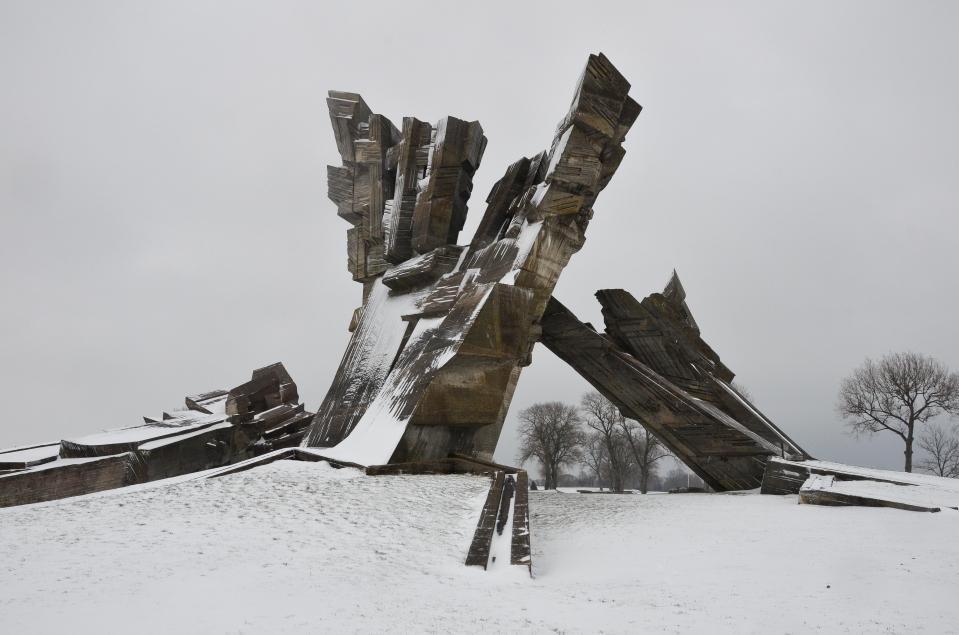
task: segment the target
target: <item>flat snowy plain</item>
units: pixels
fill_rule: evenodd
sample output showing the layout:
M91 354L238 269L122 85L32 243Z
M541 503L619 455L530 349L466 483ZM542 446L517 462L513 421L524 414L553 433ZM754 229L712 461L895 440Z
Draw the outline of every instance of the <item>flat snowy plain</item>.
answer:
M530 492L534 580L521 567L501 566L488 572L462 565L489 482L472 476L366 476L356 470L333 470L325 464L281 461L231 476L131 489L0 511L0 633L520 632L871 633L959 633L959 512L919 513L882 509L799 506L794 496L726 495L594 495Z

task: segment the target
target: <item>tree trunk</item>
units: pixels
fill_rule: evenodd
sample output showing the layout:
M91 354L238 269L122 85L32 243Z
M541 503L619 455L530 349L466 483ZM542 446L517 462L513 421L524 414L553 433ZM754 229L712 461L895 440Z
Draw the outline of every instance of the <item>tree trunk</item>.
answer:
M649 461L651 450L651 438L649 432L645 430L645 443L643 455L643 460L640 466L640 486L642 494L646 494L648 487L648 481L650 470L650 461Z
M605 434L605 440L609 457L610 481L610 490L620 494L623 491L622 474L621 466L615 457L617 456L615 444L614 445L612 434Z
M906 455L906 472L912 472L912 447L913 433L916 425L910 416L910 420L908 428L909 432L906 436L906 451L902 453Z

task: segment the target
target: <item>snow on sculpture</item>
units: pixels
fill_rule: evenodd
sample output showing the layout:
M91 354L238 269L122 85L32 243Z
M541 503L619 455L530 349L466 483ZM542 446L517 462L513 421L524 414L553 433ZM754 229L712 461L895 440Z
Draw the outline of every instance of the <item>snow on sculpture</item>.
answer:
M624 158L623 140L642 109L628 94L631 85L602 54L589 56L568 113L559 123L550 149L511 164L489 194L485 214L468 247L454 244L465 220L466 204L487 142L479 123L446 117L433 126L406 116L400 130L382 115L374 114L358 94L331 91L328 106L343 166L328 168L329 196L337 205L339 215L354 225L347 233L348 267L354 278L363 284L363 305L355 311L351 325L353 335L332 384L304 440L304 446L324 448L329 457L367 465L438 458L460 453L491 459L522 367L529 364L531 347L539 337L539 322L562 270L582 245L595 200Z

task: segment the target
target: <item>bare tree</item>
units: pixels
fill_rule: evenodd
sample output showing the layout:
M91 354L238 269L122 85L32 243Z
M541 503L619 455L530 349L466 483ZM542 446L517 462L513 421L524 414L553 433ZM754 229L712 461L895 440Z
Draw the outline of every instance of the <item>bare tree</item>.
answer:
M536 403L519 413L520 453L519 460L522 464L533 458L538 460L543 470L545 482L544 489L555 489L562 465L574 464L579 458L583 436L581 428L581 417L576 407L558 402Z
M959 478L959 438L954 431L933 423L926 426L924 431L919 435L918 440L919 447L927 454L919 463L919 467L940 476L945 477Z
M581 462L595 478L597 484L602 492L604 484L608 483L609 472L608 449L604 438L601 434L594 432L585 435L581 457Z
M924 423L943 413L959 414L959 375L952 373L938 361L930 357L908 352L887 355L877 362L869 359L842 382L837 410L856 434L871 434L886 431L896 434L905 444L905 472L912 472L913 444L916 434L916 423Z
M585 416L584 421L586 426L594 431L601 437L606 449L611 489L616 492L622 492L624 488L624 482L629 470L629 450L623 451L626 447L625 439L621 436L621 423L624 419L618 408L604 396L594 391L585 394L582 398L581 407Z
M624 418L620 423L623 435L631 452L633 461L639 478L639 487L642 494L647 494L650 476L654 473L655 463L669 455L669 451L648 429L636 422Z

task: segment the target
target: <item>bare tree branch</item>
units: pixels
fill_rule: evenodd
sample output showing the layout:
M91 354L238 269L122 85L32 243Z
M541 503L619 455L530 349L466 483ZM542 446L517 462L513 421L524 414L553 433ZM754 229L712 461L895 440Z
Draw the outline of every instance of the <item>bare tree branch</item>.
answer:
M929 424L918 439L919 446L927 455L920 461L919 467L939 476L946 477L959 478L959 437L954 430L945 428L937 424Z
M584 424L602 438L605 445L612 490L622 492L625 486L625 481L632 465L631 458L626 439L622 434L622 424L624 417L617 407L608 399L600 393L594 391L585 394L581 401L581 408L584 414Z
M634 463L639 474L641 494L647 493L650 475L653 475L655 462L669 455L668 451L655 435L642 425L624 418L620 422L622 432L632 453Z

